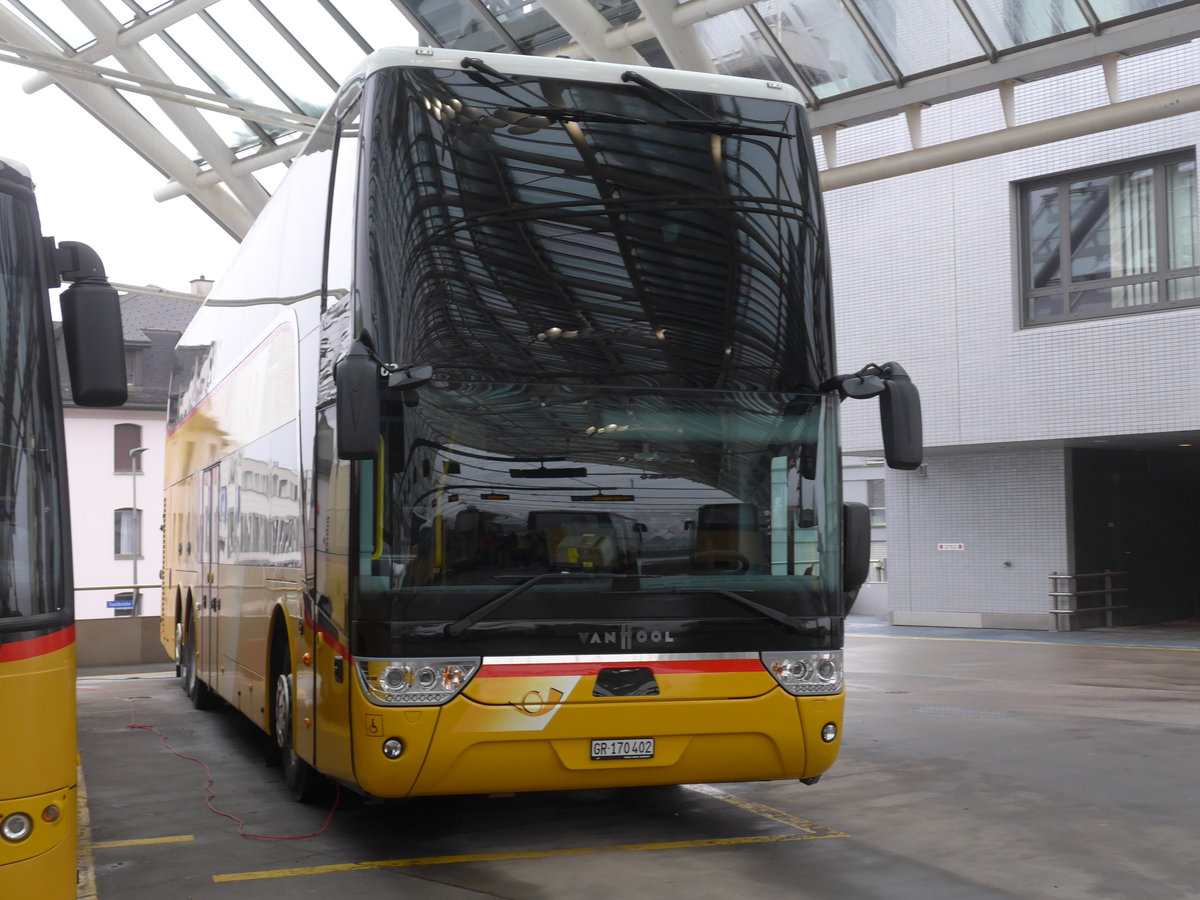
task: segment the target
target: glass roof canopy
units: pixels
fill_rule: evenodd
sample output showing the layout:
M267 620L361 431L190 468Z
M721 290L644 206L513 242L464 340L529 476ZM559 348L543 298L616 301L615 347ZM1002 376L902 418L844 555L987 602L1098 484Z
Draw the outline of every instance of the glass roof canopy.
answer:
M658 0L172 0L0 0L0 60L31 68L27 91L58 84L167 178L157 197L189 196L237 238L244 234L344 75L376 47L417 42L466 50L588 57L619 63L669 66L788 82L803 92L829 169L837 169L838 132L889 117L906 116L913 153L922 147L919 110L974 93L998 90L1010 129L1013 85L1067 71L1103 65L1111 104L1118 104L1117 59L1200 37L1200 0Z

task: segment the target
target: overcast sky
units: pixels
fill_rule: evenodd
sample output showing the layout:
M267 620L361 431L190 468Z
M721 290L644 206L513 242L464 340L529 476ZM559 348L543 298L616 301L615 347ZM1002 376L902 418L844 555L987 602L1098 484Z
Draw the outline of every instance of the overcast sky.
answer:
M0 138L0 155L18 160L30 167L37 189L44 235L87 243L100 253L111 281L186 291L191 280L202 275L214 279L222 273L236 249L237 243L185 196L159 204L151 194L166 179L54 85L28 96L20 88L34 70L0 61L0 107L6 127Z

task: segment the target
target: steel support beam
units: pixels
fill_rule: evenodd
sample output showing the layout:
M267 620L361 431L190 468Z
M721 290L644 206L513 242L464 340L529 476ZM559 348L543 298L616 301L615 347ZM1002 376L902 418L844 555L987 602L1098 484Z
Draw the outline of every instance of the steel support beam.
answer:
M250 177L235 177L229 167L235 158L232 150L196 109L159 101L159 106L214 170L221 174L229 189L253 216L257 216L270 197L264 188ZM107 46L116 60L129 72L165 82L170 80L146 51L139 46L121 47L116 44L120 24L98 0L63 0L64 4L89 28L99 44Z
M655 36L676 69L713 73L717 71L710 55L697 35L694 26L678 28L672 20L672 13L677 7L675 0L635 0L645 18L650 24Z
M196 185L195 180L199 173L196 165L113 90L67 76L56 76L55 80L67 94L97 119L108 126L118 137L157 171L188 186L194 202L236 239L240 240L253 222L254 216L223 187ZM57 49L5 8L0 7L0 36L46 55L56 55Z
M163 8L142 19L128 25L118 31L116 42L119 46L133 46L148 37L158 34L168 27L218 2L218 0L178 0L173 4ZM111 55L109 48L98 43L84 49L72 58L87 63L96 63ZM22 86L26 93L33 93L55 82L49 75L39 74L26 81Z
M610 34L608 21L586 0L541 0L541 5L567 32L578 44L586 54L596 60L631 65L647 65L647 61L629 44L611 46L606 38ZM646 22L646 34L643 40L654 37L653 28Z
M307 135L296 140L260 151L252 155L238 158L230 167L235 175L244 176L276 164L286 162L292 159L300 152L307 140ZM186 195L191 190L198 186L208 186L220 183L221 176L213 170L206 170L194 178L190 186L173 180L153 191L154 198L160 202Z
M1200 84L1184 88L957 140L950 141L898 154L825 170L821 174L821 189L829 191L955 164L984 157L1033 147L1068 139L1200 111Z
M39 51L0 40L0 61L30 68L49 75L55 84L59 76L75 81L85 81L119 91L137 93L159 100L176 103L273 127L308 132L315 126L316 118L307 115L258 105L240 99L178 86L174 84L136 76L120 70L85 64L58 54Z
M885 87L850 97L829 99L808 115L814 130L830 124L850 126L886 117L915 104L931 105L986 91L1005 81L1030 81L1092 66L1101 66L1106 56L1117 52L1132 56L1169 46L1184 44L1200 36L1200 16L1194 6L1130 21L1107 29L1097 36L1087 33L1001 54L995 63L984 62L906 81L903 87Z

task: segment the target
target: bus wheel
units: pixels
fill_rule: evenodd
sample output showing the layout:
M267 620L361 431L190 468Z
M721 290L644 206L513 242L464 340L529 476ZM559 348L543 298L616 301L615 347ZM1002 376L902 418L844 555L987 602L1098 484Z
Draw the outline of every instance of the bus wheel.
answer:
M194 628L194 621L189 617L188 625L184 632L182 640L182 651L180 659L182 667L182 688L184 692L190 699L194 708L199 709L208 709L214 706L215 698L206 684L198 677Z
M319 798L320 776L310 765L296 754L293 745L293 713L292 676L290 672L279 672L275 680L273 729L275 741L280 753L280 762L286 784L294 799L302 803L309 803Z

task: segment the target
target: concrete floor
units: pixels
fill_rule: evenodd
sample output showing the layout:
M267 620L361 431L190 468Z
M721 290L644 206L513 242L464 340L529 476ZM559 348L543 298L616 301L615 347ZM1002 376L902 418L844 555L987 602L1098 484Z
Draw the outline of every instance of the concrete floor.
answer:
M276 770L265 768L258 733L229 710L193 711L169 674L82 672L79 684L80 742L92 838L81 854L101 900L122 900L164 894L180 898L509 898L519 900L834 898L1200 898L1200 792L1193 781L1200 738L1200 630L1190 628L1058 634L903 628L852 616L847 643L848 700L841 759L819 784L758 783L621 791L420 800L381 805L341 802L321 837L285 841L241 838L236 822L206 809L205 770L164 750L158 734L129 725L153 725L177 751L205 762L212 772L213 808L246 820L246 831L280 837L320 832L330 807L300 807L289 800Z

